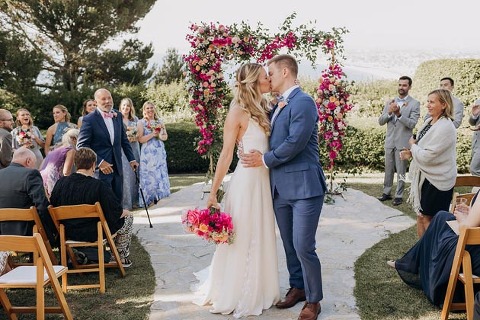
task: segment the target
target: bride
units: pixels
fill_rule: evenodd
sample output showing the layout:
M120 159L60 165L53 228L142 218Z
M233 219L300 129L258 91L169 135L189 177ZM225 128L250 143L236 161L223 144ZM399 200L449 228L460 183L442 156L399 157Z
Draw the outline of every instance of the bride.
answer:
M236 318L261 314L264 309L268 309L279 300L279 288L274 217L268 170L266 167L244 168L239 162L232 177L226 194L224 211L231 214L236 235L233 245L223 244L217 245L206 279L202 280L201 272L195 275L201 280L196 292L198 299L194 302L201 305L211 305L210 313L232 314ZM268 103L263 94L270 91L269 76L260 64L248 63L241 66L236 73L236 86L233 99L224 125L223 146L218 161L207 205L219 208L216 195L231 163L235 147L240 151L255 149L265 152L269 150L268 137L270 130L270 122L268 118Z

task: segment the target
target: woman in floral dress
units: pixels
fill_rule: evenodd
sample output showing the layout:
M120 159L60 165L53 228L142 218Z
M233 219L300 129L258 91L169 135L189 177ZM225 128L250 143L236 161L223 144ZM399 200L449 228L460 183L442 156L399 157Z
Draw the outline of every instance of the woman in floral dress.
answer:
M140 177L140 187L142 189L146 204L148 206L155 204L161 199L170 196L170 186L166 159L167 159L165 148L163 141L167 140L168 135L162 120L157 117L155 105L151 102L146 101L142 107L143 119L138 122L138 140L141 144L139 175ZM144 207L143 198L139 196L139 205Z
M132 147L133 153L137 162L140 163L140 148L137 135L137 127L139 119L135 115L135 109L132 100L129 98L123 98L120 103L120 111L123 117L123 122L126 129L127 136ZM135 176L135 172L131 170L130 164L122 150L123 181L123 197L122 204L124 209L130 210L138 207L139 192L138 184Z
M43 137L40 131L37 127L33 125L33 121L30 114L28 110L24 108L20 108L16 113L16 128L12 130L12 148L15 150L23 146L30 148L34 153L36 157L36 166L38 170L43 160L43 156L40 149L45 146L45 142Z

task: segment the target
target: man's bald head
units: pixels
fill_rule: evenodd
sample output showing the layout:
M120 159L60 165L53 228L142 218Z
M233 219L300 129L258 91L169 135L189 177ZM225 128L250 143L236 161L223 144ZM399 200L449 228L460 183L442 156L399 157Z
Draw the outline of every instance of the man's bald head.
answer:
M113 99L111 94L108 90L104 88L100 88L95 91L94 96L97 106L101 111L106 112L110 112L113 106Z
M11 112L5 109L0 109L0 128L3 128L7 130L8 131L12 131L13 129L13 123L14 123L12 114L11 113Z
M29 149L25 147L19 147L13 154L12 163L16 163L21 165L25 167L32 168L32 169L36 168L36 157L34 153Z

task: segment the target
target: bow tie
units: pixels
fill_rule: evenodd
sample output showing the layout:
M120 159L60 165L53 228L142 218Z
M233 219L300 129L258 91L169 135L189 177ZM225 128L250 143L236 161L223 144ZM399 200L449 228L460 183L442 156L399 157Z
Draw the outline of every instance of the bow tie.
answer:
M281 97L280 95L277 99L278 102L285 101L285 99L283 95Z
M110 118L112 119L114 115L113 114L112 112L103 112L102 110L101 114L102 113L103 118Z

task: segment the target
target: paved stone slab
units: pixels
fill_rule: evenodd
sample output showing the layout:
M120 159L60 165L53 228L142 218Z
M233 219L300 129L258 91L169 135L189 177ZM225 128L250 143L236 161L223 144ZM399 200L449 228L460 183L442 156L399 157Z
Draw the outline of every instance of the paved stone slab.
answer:
M208 311L208 307L201 307L191 303L193 296L190 290L191 285L195 283L193 272L200 270L209 265L215 246L207 243L193 235L185 233L180 222L181 214L190 208L205 206L205 200L200 200L205 184L199 183L173 194L169 198L161 200L156 206L148 208L154 228L150 228L144 211L139 211L135 217L135 231L142 244L149 253L155 270L156 288L150 316L150 320L191 320L234 319L232 315L224 316L212 314ZM392 233L396 233L413 225L414 221L397 210L383 205L376 199L357 190L349 189L340 197L335 197L335 205L324 205L317 233L317 249L322 265L324 297L320 319L336 320L341 319L359 319L353 294L354 282L354 263L363 252ZM260 317L250 317L246 319L297 319L302 303L290 309L281 310L274 307L265 311ZM277 245L281 294L285 294L288 287L288 278L282 244L277 229Z

